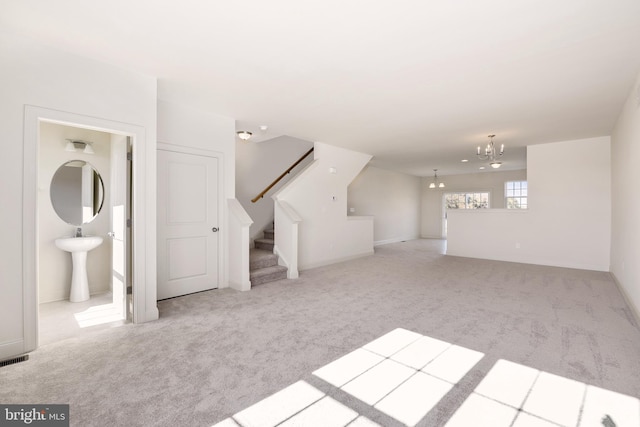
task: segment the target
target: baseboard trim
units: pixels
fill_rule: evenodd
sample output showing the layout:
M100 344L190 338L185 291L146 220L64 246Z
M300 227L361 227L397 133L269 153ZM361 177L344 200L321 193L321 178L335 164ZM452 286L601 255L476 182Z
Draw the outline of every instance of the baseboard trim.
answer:
M251 283L252 282L248 281L245 283L240 283L232 281L229 281L229 282L228 286L224 286L238 291L245 292L251 290ZM223 288L221 285L219 288Z
M524 256L518 257L511 254L497 254L489 255L485 254L471 253L463 251L453 250L449 247L447 247L446 255L464 258L482 259L496 261L536 265L583 270L603 272L609 272L609 268L603 265L598 265L575 263L570 262L566 263L557 263L554 259L544 258L546 259Z
M610 274L619 291L623 297L633 316L635 321L635 326L640 329L640 308L636 307L623 286L619 281L613 272L610 272Z
M376 241L374 241L374 246L378 246L392 243L396 243L406 241L419 239L419 237L417 236L412 236L410 237L404 237L388 239Z
M0 345L0 360L4 360L20 356L31 351L35 350L35 348L31 349L25 348L25 342L22 338L14 341L2 343Z
M345 257L330 259L332 260L327 260L314 263L307 264L303 266L299 266L299 270L302 271L324 266L325 266L348 261L368 256L375 254L373 250Z

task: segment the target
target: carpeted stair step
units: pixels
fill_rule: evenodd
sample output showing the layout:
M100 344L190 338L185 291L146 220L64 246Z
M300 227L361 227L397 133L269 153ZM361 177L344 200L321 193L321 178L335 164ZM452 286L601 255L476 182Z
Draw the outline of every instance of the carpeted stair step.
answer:
M264 238L254 240L255 248L250 250L250 277L251 285L253 286L273 281L287 279L287 267L278 265L278 257L273 252L275 240L274 239L274 229L264 230Z
M274 239L262 238L260 239L256 239L254 242L255 248L260 249L271 251L273 251L274 245Z
M262 268L270 267L278 265L278 257L271 251L260 249L250 249L250 271L256 270Z
M276 265L276 266L267 267L254 270L250 271L250 279L252 287L261 284L287 278L287 268L283 266Z
M275 231L274 229L270 229L268 230L264 230L263 233L265 239L269 239L273 240L274 239Z

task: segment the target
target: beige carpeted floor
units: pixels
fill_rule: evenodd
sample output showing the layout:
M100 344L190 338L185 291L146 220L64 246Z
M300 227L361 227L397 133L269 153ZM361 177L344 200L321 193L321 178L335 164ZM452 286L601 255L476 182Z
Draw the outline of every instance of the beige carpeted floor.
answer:
M420 421L419 426L442 426L499 358L635 397L640 397L640 331L609 273L450 257L439 254L442 241L418 240L376 247L374 256L302 272L299 279L261 285L246 293L225 289L206 292L159 302L161 320L143 325L126 325L46 345L33 352L29 361L0 368L0 403L70 403L72 426L210 426L302 379L383 426L400 424L369 406L334 389L310 373L398 327L484 353L483 359Z

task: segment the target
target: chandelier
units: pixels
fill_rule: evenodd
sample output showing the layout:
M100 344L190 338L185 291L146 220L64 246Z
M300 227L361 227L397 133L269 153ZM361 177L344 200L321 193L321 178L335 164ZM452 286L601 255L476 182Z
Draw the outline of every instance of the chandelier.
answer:
M437 187L440 188L444 188L445 186L446 185L442 182L438 182L437 169L434 169L434 181L430 183L429 188L432 189Z
M501 144L499 153L494 145L493 139L496 135L487 135L490 139L490 143L486 147L483 154L481 154L481 148L479 145L477 148L477 157L482 160L489 160L491 168L498 169L501 165L501 163L498 159L503 155L504 151L504 144Z

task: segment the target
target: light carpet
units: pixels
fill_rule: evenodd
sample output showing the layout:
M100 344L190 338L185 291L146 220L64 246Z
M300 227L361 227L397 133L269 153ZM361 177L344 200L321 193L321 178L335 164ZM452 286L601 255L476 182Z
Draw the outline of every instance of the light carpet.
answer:
M640 397L640 330L609 273L442 256L441 240L416 240L377 247L373 256L301 272L300 279L279 281L254 287L249 293L226 289L210 291L159 302L160 320L142 325L126 325L45 345L33 352L27 362L0 368L0 403L70 403L72 426L210 426L297 382L301 379L382 426L402 425L398 421L320 380L312 372L398 327L479 352L485 355L417 425L442 427L497 361L502 359L635 397Z

